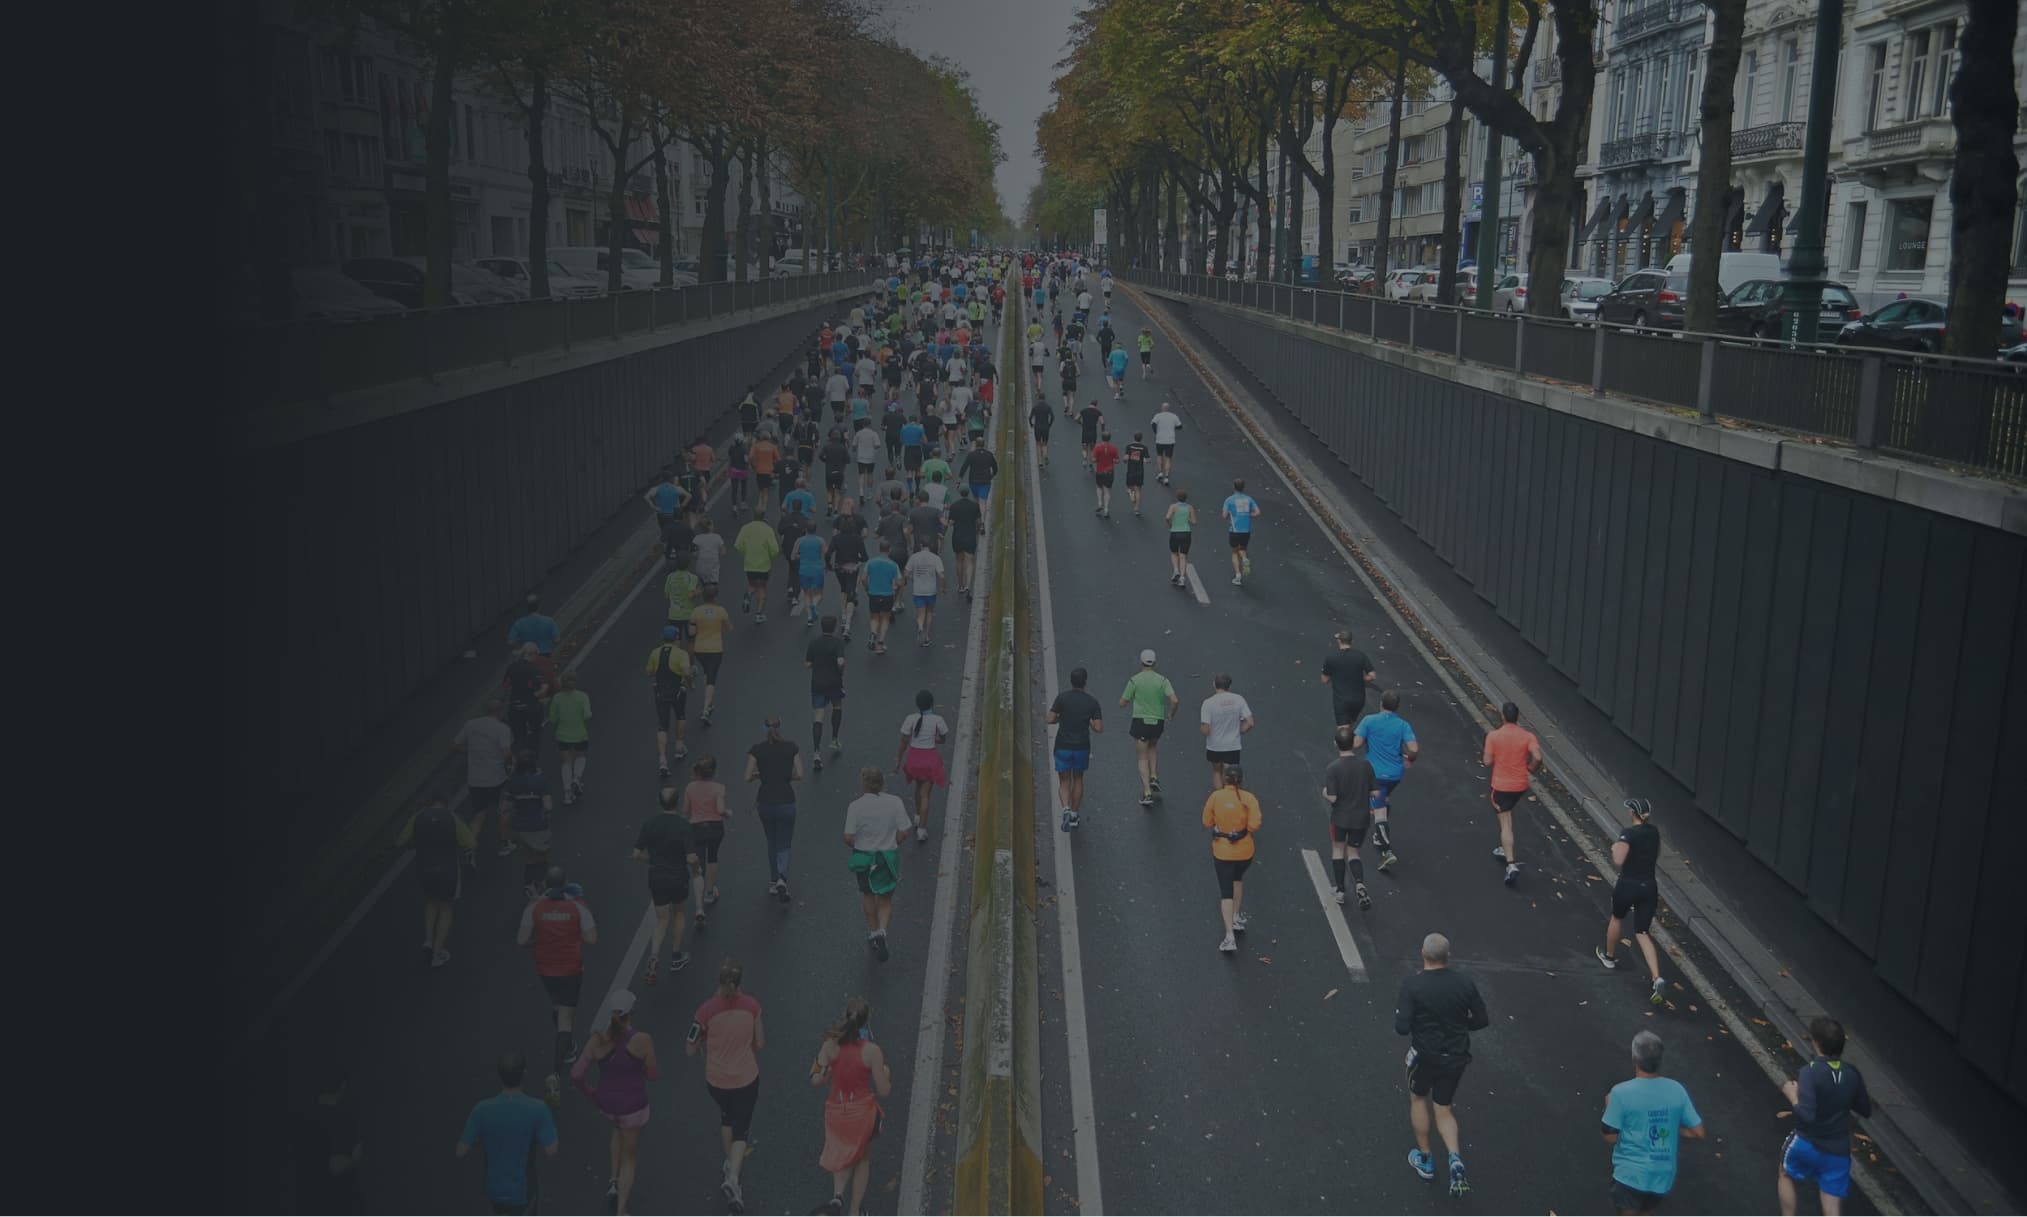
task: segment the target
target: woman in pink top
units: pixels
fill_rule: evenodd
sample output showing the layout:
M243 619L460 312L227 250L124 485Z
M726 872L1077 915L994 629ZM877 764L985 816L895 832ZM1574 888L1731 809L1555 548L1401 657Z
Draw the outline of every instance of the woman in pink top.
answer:
M859 1214L867 1186L871 1143L880 1133L884 1114L878 1101L891 1092L891 1074L880 1047L871 1041L869 1030L870 1008L862 998L849 998L841 1022L827 1031L809 1076L813 1086L830 1086L824 1114L825 1144L818 1164L833 1176L833 1197L820 1212L839 1214L846 1212L844 1194L850 1189L850 1214Z
M716 883L720 850L726 830L726 787L715 779L716 763L714 755L704 755L692 766L693 779L683 790L682 803L690 824L696 853L703 866L703 882L696 887L695 924L700 931L707 923L706 905L716 903L720 897Z
M756 1054L765 1041L760 1002L742 991L743 966L730 957L720 965L717 994L698 1008L685 1045L686 1055L705 1054L705 1082L721 1113L721 1138L725 1154L721 1191L735 1212L744 1210L739 1177L750 1148L750 1128L757 1100L759 1070Z
M608 1197L617 1199L616 1213L626 1214L636 1174L639 1139L650 1113L645 1085L658 1077L658 1065L650 1035L633 1029L631 1017L636 999L630 991L622 990L615 994L608 1028L593 1033L573 1065L570 1076L575 1086L591 1100L612 1126ZM587 1074L595 1064L600 1074L595 1087L587 1082Z

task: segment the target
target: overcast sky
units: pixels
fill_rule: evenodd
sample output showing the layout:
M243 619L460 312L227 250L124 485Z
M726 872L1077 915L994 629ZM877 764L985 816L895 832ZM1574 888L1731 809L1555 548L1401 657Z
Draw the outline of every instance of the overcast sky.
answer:
M889 0L886 5L900 40L923 55L941 54L966 68L986 116L999 124L1006 161L999 169L996 182L1004 211L1018 223L1027 194L1040 173L1034 142L1035 121L1049 103L1055 63L1062 57L1071 23L1083 0Z

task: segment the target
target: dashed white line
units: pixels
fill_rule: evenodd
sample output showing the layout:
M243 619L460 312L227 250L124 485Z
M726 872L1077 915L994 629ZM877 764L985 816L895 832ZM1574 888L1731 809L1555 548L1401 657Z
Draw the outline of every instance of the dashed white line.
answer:
M1344 919L1343 910L1336 903L1319 854L1313 849L1303 848L1301 852L1327 921L1344 962L1354 982L1364 983L1369 979L1362 957Z
M1189 588L1197 602L1201 605L1207 606L1211 603L1206 589L1193 563L1187 563L1185 569Z

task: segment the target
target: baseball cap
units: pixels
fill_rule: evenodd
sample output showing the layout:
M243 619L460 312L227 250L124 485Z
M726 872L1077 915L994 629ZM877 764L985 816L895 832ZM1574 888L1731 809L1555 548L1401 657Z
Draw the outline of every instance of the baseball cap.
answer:
M612 1013L618 1015L627 1015L632 1013L635 1007L636 999L635 995L629 990L618 990L612 996Z
M1156 654L1154 650L1150 649L1143 649L1139 656L1141 664L1147 666L1153 666L1156 662Z
M1653 808L1650 800L1642 797L1635 797L1624 800L1624 807L1638 819L1645 820L1651 817L1653 813Z
M662 636L665 641L672 641L678 639L680 631L677 626L669 625L663 628Z

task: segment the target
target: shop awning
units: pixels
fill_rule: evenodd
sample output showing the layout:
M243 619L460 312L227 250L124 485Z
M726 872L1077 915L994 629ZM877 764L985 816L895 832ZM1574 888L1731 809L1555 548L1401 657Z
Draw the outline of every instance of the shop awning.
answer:
M1595 210L1579 236L1579 243L1590 240L1595 236L1599 239L1603 238L1603 226L1611 207L1611 198L1601 198Z
M1656 222L1657 227L1665 231L1684 220L1686 212L1686 187L1673 187L1668 192L1668 198L1660 216Z
M652 246L659 242L660 236L658 226L635 225L632 229L633 236L644 244Z
M644 194L631 193L626 196L625 203L627 215L632 221L651 224L657 222L657 211L654 201Z
M1631 218L1630 226L1634 229L1641 229L1654 218L1656 203L1651 191L1645 194L1638 208Z
M1768 231L1770 225L1774 224L1781 213L1783 200L1784 186L1782 182L1776 181L1769 186L1766 198L1745 231L1746 235L1761 235Z

